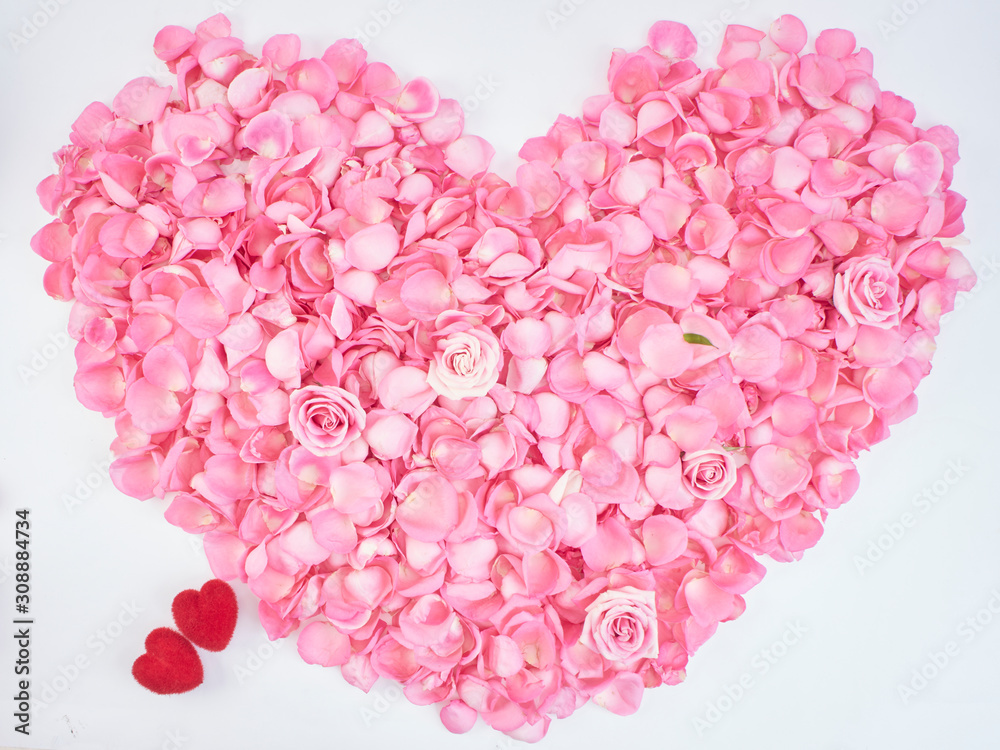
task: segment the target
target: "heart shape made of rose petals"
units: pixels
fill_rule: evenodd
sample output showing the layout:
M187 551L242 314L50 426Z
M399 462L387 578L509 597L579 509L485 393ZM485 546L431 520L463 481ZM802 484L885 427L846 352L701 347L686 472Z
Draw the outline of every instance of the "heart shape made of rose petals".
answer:
M152 692L163 695L183 693L192 690L202 683L204 678L202 663L192 644L181 634L168 628L163 627L152 630L145 640L146 652L137 658L133 664L132 671L133 676L138 683Z
M214 579L205 583L200 590L189 589L181 592L174 598L172 605L172 614L179 631L195 645L210 651L221 651L229 644L234 633L238 615L238 603L233 589L224 581Z
M847 30L825 30L806 54L807 31L797 18L783 15L767 32L730 25L714 69L694 64L695 36L683 25L659 21L637 53L612 53L608 93L586 100L581 118L560 117L548 133L525 143L514 184L488 171L493 148L463 130L462 108L420 77L405 84L352 40L337 41L320 57L301 59L297 36L275 35L253 56L218 15L191 30L168 26L156 36L155 52L177 75L176 91L143 77L84 111L38 196L56 218L31 243L50 263L44 287L55 298L71 299L79 400L115 420L113 481L131 497L169 497L166 520L202 537L215 576L247 583L271 639L298 633L298 651L308 663L340 667L345 680L368 691L380 676L399 681L411 702L440 705L445 726L465 732L478 718L518 739L533 740L590 699L621 715L636 711L644 688L682 681L690 655L725 622L744 612L744 596L765 574L759 556L792 561L817 542L826 515L859 487L853 460L916 409L915 386L929 372L940 318L975 278L956 245L965 200L950 189L958 139L947 126L917 127L913 105L875 82L872 57Z

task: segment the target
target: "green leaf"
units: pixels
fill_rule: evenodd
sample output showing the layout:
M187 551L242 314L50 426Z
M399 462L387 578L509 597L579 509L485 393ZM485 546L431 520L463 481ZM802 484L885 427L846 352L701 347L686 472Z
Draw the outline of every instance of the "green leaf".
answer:
M683 333L683 339L688 343L715 347L708 338L699 334L691 333Z

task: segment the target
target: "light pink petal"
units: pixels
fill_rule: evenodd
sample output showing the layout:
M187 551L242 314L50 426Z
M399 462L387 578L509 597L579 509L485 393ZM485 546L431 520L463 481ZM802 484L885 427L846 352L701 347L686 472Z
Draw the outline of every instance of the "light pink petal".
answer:
M620 362L596 351L590 351L585 354L583 360L583 368L589 384L597 389L615 390L629 381L629 369Z
M755 187L765 184L772 176L775 163L775 159L769 151L761 147L751 147L742 154L737 161L734 177L735 182L742 186Z
M454 295L446 278L437 269L424 269L411 275L403 282L400 292L400 299L414 318L424 320L429 320L454 306Z
M367 415L366 426L362 434L375 456L383 460L390 460L406 456L411 452L417 433L417 426L414 422L404 415L394 411L384 410L370 410Z
M143 359L143 374L148 381L154 385L172 391L187 391L191 385L191 377L187 361L181 351L174 346L162 345L150 349Z
M395 136L392 126L383 115L376 111L369 111L364 113L358 121L354 135L351 140L352 145L359 148L374 148L384 146L391 142Z
M301 658L308 664L315 664L326 667L343 665L348 661L352 653L352 646L349 638L327 622L315 621L305 626L298 636L297 649Z
M298 61L301 45L300 37L293 34L279 34L271 37L263 44L262 56L270 60L277 70L286 70Z
M729 355L737 375L751 382L761 382L775 375L781 367L780 351L781 339L773 330L761 325L751 325L740 330L733 338L732 348Z
M475 724L478 715L477 711L460 700L453 700L441 707L440 718L442 723L451 733L462 734L470 731Z
M617 100L627 104L635 102L657 87L658 81L658 76L650 61L640 54L631 54L626 56L624 60L614 72L611 82L611 90Z
M181 404L174 393L166 389L155 386L144 378L140 378L127 387L125 398L125 408L129 413L135 426L150 435L170 431L180 426Z
M685 585L683 590L687 605L695 621L702 626L709 626L713 624L730 618L734 611L734 595L721 589L706 576L690 579Z
M804 48L808 38L807 31L801 20L791 14L786 14L775 20L770 27L769 36L781 50L793 54L797 54Z
M405 366L396 368L384 375L378 384L378 396L383 408L402 412L412 417L420 414L437 398L437 394L427 382L427 373L419 368Z
M109 470L109 474L115 487L125 494L140 500L150 499L155 496L159 480L159 464L153 453L144 453L139 455L121 457L112 462Z
M495 153L493 147L479 136L467 135L458 138L450 143L445 149L445 164L451 169L463 177L470 180L486 172Z
M793 394L783 394L774 401L771 417L775 430L784 435L789 436L798 435L817 422L818 412L815 402L804 396Z
M937 190L944 170L944 160L940 150L932 143L925 141L918 141L901 152L897 158L893 167L893 174L896 180L905 180L913 184L922 195L927 196Z
M356 268L367 271L378 271L384 269L396 256L400 249L400 236L390 221L366 227L354 233L346 240L345 247L346 258L349 263Z
M366 463L356 462L333 469L330 475L329 486L334 508L342 513L351 514L365 512L380 501L384 493L374 469Z
M644 556L642 545L633 537L625 526L614 517L610 517L599 525L594 535L580 547L584 561L591 570L600 572L624 565L640 564Z
M761 54L760 42L765 36L764 32L743 25L730 24L726 28L721 49L717 57L718 64L723 68L730 67L740 60L748 58L756 58Z
M671 61L692 58L697 51L697 42L695 36L686 25L676 22L666 20L655 22L649 31L647 38L649 46L659 54Z
M718 427L714 414L704 407L691 405L683 407L669 415L664 424L664 431L677 445L683 451L689 452L701 450L707 447Z
M815 193L822 197L855 197L865 189L867 178L863 169L850 162L838 159L823 158L816 161L813 165L810 177L810 184Z
M819 54L838 59L846 58L853 53L856 47L856 38L852 32L842 29L826 29L819 34L815 41L815 48Z
M691 346L684 338L684 333L677 324L669 323L651 326L642 336L639 347L641 361L660 378L670 378L679 376L689 368L693 359L693 352Z
M226 328L229 322L229 318L223 305L210 289L203 287L194 287L185 291L177 303L176 314L178 323L196 338L205 339L218 335Z
M725 207L715 203L702 205L691 217L687 224L684 235L684 242L694 253L706 253L720 258L725 252L738 230L736 223Z
M646 559L649 564L655 566L666 564L676 559L687 549L688 536L685 524L677 517L667 514L651 516L642 523L642 539L646 554Z
M692 210L689 203L669 194L665 191L659 190L652 190L640 204L640 216L656 238L665 241L675 237L688 220Z
M157 57L164 61L169 61L181 56L196 40L195 35L189 30L179 26L166 26L158 32L154 40L154 51Z
M685 308L692 303L698 292L699 286L698 282L694 281L689 270L682 266L666 263L654 264L648 268L644 277L643 288L643 295L648 299L666 305L679 308Z
M597 533L596 508L592 499L584 493L576 493L565 496L559 505L566 512L567 527L563 537L565 543L574 547L580 547Z
M906 371L900 366L886 368L873 368L868 371L863 380L863 391L866 401L876 408L884 409L896 407L911 395L914 389L914 384Z
M436 542L444 540L458 525L459 517L458 497L452 484L437 474L433 474L419 483L397 506L396 519L405 532L419 541Z
M624 671L617 673L609 685L600 692L593 696L593 701L614 714L625 716L633 714L638 711L640 706L644 687L641 676L633 672Z
M816 97L831 97L845 84L846 76L844 67L837 59L821 54L809 54L800 58L799 64L798 84L803 93Z
M246 126L242 133L243 143L250 149L261 156L268 159L278 159L285 156L291 147L293 134L291 120L283 113L272 110L256 115Z
M245 463L236 455L214 455L205 462L205 483L214 494L228 500L241 500L250 494L254 473L253 465Z
M524 318L513 322L506 327L501 337L502 342L514 357L525 359L540 357L544 356L552 341L551 329L544 321L533 318Z
M437 111L440 99L437 89L430 81L424 78L416 78L405 85L399 94L395 107L395 112L411 122L416 123L425 122L433 118Z
M929 206L918 188L910 182L895 182L879 187L871 198L871 213L872 219L893 234L905 235L910 233L927 212Z
M80 367L74 377L74 386L77 399L87 408L95 411L108 412L116 409L121 405L126 393L125 382L121 368L110 365L94 365L86 367Z
M129 119L140 125L149 123L159 119L163 113L171 93L171 88L158 86L152 78L144 77L129 82L115 98L113 104L114 112L120 117Z
M458 102L452 99L442 99L434 116L420 123L419 130L425 141L429 144L437 146L444 146L451 143L460 137L464 126L464 113Z
M326 549L337 554L348 554L356 548L358 543L358 538L355 526L348 516L335 509L331 508L311 515L312 534L315 540Z
M811 234L807 233L790 239L778 239L770 241L766 244L760 258L760 269L765 279L778 286L785 286L799 281L807 270L815 257L817 249L817 241Z
M268 344L265 351L265 362L268 370L276 379L287 382L291 387L296 388L300 385L302 369L304 365L298 332L294 329L288 329L278 332Z
M790 552L798 552L815 546L822 534L823 530L822 523L812 514L804 511L780 521L779 530L779 537L783 547Z
M807 459L799 453L793 450L770 444L758 448L751 459L750 465L757 482L768 495L775 498L782 498L805 487L811 475L811 467Z

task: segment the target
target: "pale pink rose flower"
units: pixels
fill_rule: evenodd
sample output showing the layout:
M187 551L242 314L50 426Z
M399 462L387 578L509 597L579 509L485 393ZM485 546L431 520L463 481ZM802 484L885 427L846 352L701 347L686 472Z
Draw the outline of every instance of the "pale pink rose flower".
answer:
M473 398L486 395L498 381L502 362L502 353L496 336L486 326L470 326L463 330L457 330L437 340L427 376L427 382L439 395L452 399Z
M340 453L346 446L359 437L366 424L366 415L355 395L336 386L324 386L310 385L292 392L289 398L289 427L300 444L312 453L322 456L331 456Z
M899 278L888 258L881 256L863 256L849 259L839 266L834 282L833 304L849 325L868 325L883 328L890 328L898 325L901 308L899 284Z
M696 497L702 500L722 499L735 485L737 478L737 467L733 452L716 445L686 454L682 457L682 481L686 488Z
M581 636L582 643L609 661L631 664L643 658L655 658L658 652L657 620L655 592L624 585L621 589L605 590L586 609L586 615Z

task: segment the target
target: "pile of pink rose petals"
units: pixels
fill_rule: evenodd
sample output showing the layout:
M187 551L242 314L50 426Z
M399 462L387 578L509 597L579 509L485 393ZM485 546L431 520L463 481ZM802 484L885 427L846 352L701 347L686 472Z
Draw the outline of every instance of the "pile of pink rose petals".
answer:
M946 126L916 127L914 106L874 81L872 55L847 30L824 30L806 54L806 29L795 16L781 16L768 32L730 25L715 68L699 70L694 37L685 25L659 21L638 53L612 52L608 93L586 99L581 119L561 115L546 135L526 142L514 185L488 171L493 149L480 137L463 134L463 110L422 77L405 83L352 40L338 40L319 57L302 59L296 35L272 36L255 57L218 14L191 31L170 25L156 36L155 52L177 74L174 90L143 77L129 82L112 103L87 106L37 194L56 219L34 236L33 249L50 263L43 282L50 296L71 301L79 401L115 420L113 480L130 497L169 499L165 519L203 539L215 575L243 581L260 600L258 617L272 640L297 632L298 651L309 664L339 665L345 680L367 691L380 676L400 682L413 703L438 705L446 728L464 733L477 719L529 742L591 699L619 715L637 711L644 688L683 681L689 656L725 622L744 612L744 595L764 574L759 556L789 562L817 543L827 511L847 501L859 486L853 460L916 409L915 386L929 372L941 316L976 277L951 241L962 229L963 198L949 188L958 154L956 134Z

